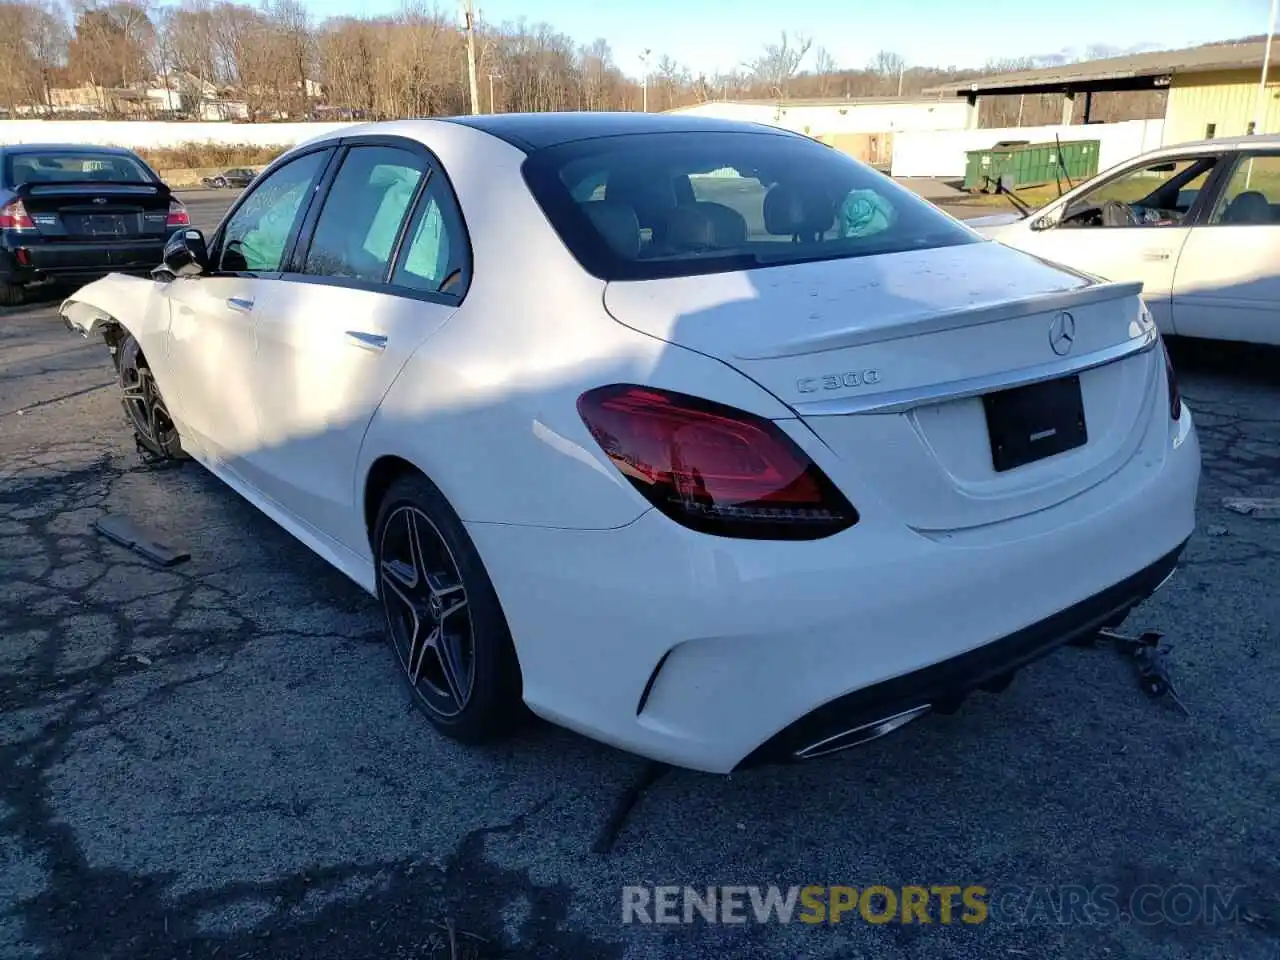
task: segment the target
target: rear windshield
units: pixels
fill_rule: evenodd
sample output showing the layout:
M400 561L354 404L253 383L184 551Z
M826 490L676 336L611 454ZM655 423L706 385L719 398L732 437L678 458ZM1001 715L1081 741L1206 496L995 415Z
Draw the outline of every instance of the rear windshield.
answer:
M534 196L573 255L587 271L604 280L636 280L711 273L807 261L847 258L980 242L980 238L905 188L838 151L806 138L763 132L682 132L615 136L573 142L533 152L524 164L524 176Z
M14 187L29 183L81 182L85 181L132 184L151 184L154 180L147 168L133 158L123 155L76 152L60 152L18 153L9 157L5 173L7 182Z

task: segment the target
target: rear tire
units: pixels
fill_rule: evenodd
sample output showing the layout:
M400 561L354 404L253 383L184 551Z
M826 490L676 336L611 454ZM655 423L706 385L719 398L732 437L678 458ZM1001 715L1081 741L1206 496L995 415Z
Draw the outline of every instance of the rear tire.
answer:
M186 455L183 451L177 429L169 415L159 388L136 339L127 332L119 342L116 356L119 383L122 393L122 404L139 446L152 456L165 460L185 459Z
M388 636L414 700L436 729L451 739L468 744L481 744L502 738L513 732L528 715L523 703L520 669L510 632L493 585L461 521L438 490L423 475L409 473L394 481L382 501L373 530L375 573Z
M6 282L0 282L0 306L20 306L25 302L26 296L25 285Z

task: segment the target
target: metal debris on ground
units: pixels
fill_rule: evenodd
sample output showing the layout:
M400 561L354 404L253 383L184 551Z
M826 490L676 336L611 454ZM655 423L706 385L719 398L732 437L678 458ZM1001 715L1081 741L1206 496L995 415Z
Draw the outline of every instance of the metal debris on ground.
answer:
M120 515L107 515L95 521L95 528L106 537L126 548L133 550L161 565L168 567L189 559L190 552L169 546L151 536L137 525L128 517Z
M1280 498L1226 498L1223 502L1224 507L1229 510L1256 519L1280 520Z
M1147 696L1154 699L1167 695L1185 716L1190 717L1190 711L1181 700L1173 684L1168 664L1169 647L1159 645L1164 635L1156 631L1147 631L1135 637L1110 629L1100 629L1088 645L1106 643L1133 661L1136 670L1139 686Z

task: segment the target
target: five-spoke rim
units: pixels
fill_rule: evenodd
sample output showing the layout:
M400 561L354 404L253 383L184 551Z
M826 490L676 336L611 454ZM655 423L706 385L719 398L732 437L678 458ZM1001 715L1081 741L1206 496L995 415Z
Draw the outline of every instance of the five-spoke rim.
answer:
M136 429L156 445L163 444L162 433L171 428L171 423L153 377L147 369L131 365L124 372L122 391L125 406Z
M392 511L384 526L379 549L381 597L393 644L415 692L433 713L444 719L456 718L469 704L475 680L475 646L467 596L456 561L432 520L417 508L406 504Z

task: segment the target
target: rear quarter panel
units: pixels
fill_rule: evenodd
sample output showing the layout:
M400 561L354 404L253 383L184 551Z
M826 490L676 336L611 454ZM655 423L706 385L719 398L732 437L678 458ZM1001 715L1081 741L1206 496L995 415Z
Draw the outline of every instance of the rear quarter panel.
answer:
M526 188L520 170L524 153L480 131L452 125L438 141L427 142L446 166L466 219L473 252L473 283L460 309L411 356L374 416L363 443L356 478L356 503L362 502L367 471L380 456L393 455L412 461L432 479L465 521L602 530L630 523L650 507L610 463L579 417L575 403L584 390L609 383L637 382L705 396L772 418L794 416L776 398L723 363L632 330L614 322L603 308L604 283L586 274L568 252Z

